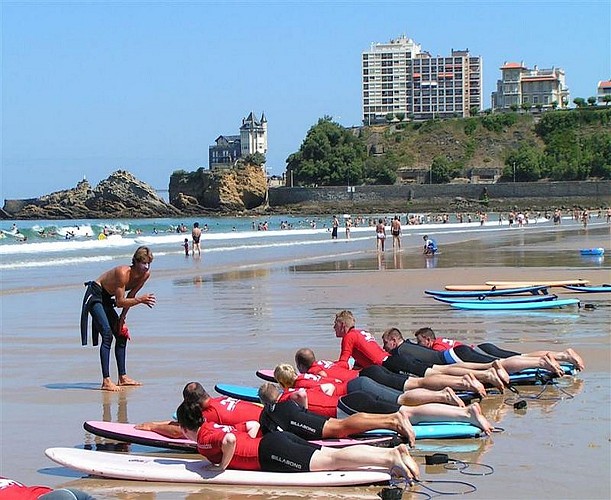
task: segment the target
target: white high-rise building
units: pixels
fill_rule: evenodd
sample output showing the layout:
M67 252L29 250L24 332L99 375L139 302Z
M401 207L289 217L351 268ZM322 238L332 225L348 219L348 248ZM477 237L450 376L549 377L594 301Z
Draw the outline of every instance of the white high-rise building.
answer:
M482 80L482 57L472 57L468 50L460 51L451 50L451 56L445 57L440 56L434 57L422 50L421 46L406 36L402 36L387 43L372 43L370 50L362 53L362 100L363 124L386 122L390 119L410 118L417 120L424 120L442 117L468 116L473 108L481 110Z

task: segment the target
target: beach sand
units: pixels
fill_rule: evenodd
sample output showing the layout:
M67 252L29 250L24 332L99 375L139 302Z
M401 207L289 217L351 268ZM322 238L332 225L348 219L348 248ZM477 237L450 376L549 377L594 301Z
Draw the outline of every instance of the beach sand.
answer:
M169 419L180 402L180 393L186 381L199 380L211 391L216 382L258 386L255 370L291 361L299 347L311 346L320 359L336 359L340 345L333 332L334 313L345 308L354 311L358 326L378 335L388 326L397 326L409 337L418 327L429 326L441 334L471 343L488 341L523 352L541 349L562 350L570 346L582 353L587 369L575 377L564 377L556 387L548 387L539 400L529 399L527 409L515 412L511 404L512 393L488 397L482 404L485 414L505 431L483 440L437 441L431 444L446 446L451 458L488 465L495 470L471 465L468 475L439 466L424 466L423 456L432 445L422 440L413 451L425 479L467 482L478 489L467 498L609 498L611 491L611 405L610 294L581 295L554 288L563 297L577 297L598 307L524 313L477 313L455 310L422 294L424 289L439 289L448 283L482 283L488 280L516 280L582 278L597 284L611 281L609 266L565 260L559 252L549 261L549 238L533 238L527 244L498 254L504 256L467 267L460 266L480 243L469 242L446 246L435 267L427 268L418 250L408 248L398 255L389 250L382 259L374 253L361 259L213 272L205 266L173 273L167 265L155 273L144 290L156 293L159 302L154 309L134 308L128 317L132 338L128 351L128 374L146 384L117 393L100 392L98 348L79 346L78 315L83 290L78 277L66 276L58 286L2 295L2 434L1 475L29 484L78 487L99 498L149 499L212 498L375 498L381 487L301 489L160 484L87 478L53 463L43 455L46 447L73 446L174 456L169 452L97 438L81 429L85 420L132 422ZM609 246L608 230L589 240L590 246ZM515 267L504 259L519 254L521 261L532 259L531 265ZM573 246L572 240L555 237L555 249ZM464 491L465 486L446 484L436 486L445 491ZM541 387L519 388L524 396L540 394Z

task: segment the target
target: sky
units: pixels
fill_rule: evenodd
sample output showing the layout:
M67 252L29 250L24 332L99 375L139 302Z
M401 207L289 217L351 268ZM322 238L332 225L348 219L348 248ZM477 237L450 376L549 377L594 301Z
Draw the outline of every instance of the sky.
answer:
M196 171L199 167L208 168L208 148L219 135L237 135L243 119L252 111L259 117L264 112L268 120L268 174L283 175L287 157L298 150L310 128L325 114L344 126L361 125L361 54L372 46L406 34L433 55L448 56L452 49L466 49L483 59L484 108L490 107L490 95L500 77L499 67L506 61L524 62L527 67L564 68L571 98L595 96L598 81L611 79L611 0L572 0L340 1L142 1L1 1L2 163L0 198L30 198L73 187L85 177L93 186L121 168L157 189L168 189L170 175L176 170Z

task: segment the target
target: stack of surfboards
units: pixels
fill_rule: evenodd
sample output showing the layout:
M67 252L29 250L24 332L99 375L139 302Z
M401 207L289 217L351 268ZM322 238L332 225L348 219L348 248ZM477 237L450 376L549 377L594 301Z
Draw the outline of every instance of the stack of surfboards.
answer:
M426 294L432 295L436 300L449 304L453 307L459 309L482 311L522 310L530 310L560 308L568 306L579 306L580 300L573 298L564 298L560 299L555 295L549 294L548 290L552 287L564 287L568 286L585 287L590 281L579 279L574 280L554 281L539 281L535 280L528 282L489 281L482 285L447 285L444 290L437 291L433 290L425 290Z

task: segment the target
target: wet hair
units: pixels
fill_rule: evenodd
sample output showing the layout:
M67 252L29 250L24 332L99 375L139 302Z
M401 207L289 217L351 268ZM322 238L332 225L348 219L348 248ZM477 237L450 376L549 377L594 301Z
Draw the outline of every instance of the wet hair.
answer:
M305 374L316 361L316 358L313 351L308 348L301 348L296 352L295 357L295 361L298 371Z
M429 327L424 327L415 331L415 335L416 337L421 336L425 338L432 339L432 340L436 339L436 337L434 331Z
M343 310L336 314L335 320L341 322L348 329L355 327L355 320L354 316L352 312L348 310Z
M201 401L209 398L210 396L199 382L190 382L185 385L183 392L183 397L184 401L190 404L200 404Z
M153 254L149 247L145 246L139 246L136 250L132 258L132 265L135 265L137 263L151 263L153 260Z
M297 376L295 369L289 364L279 364L274 371L274 377L281 386L285 388L289 388L293 387Z
M385 330L382 336L383 340L389 340L389 339L405 341L401 331L397 328L396 327L392 327L386 330Z
M199 226L199 222L195 222L193 225L194 228L198 228Z
M177 419L180 427L192 431L197 431L204 421L199 404L188 402L185 399L178 407L176 411Z
M429 239L428 238L428 235L424 235L423 238L425 240Z
M258 390L258 396L262 403L267 405L269 404L273 404L277 402L282 392L280 388L277 385L270 382L265 382Z

